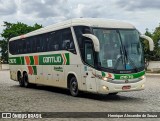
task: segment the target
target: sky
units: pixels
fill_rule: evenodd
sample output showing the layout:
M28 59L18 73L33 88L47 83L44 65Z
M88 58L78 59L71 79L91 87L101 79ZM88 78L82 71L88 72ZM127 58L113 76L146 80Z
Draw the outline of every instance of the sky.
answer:
M120 20L128 22L132 24L142 33L144 33L146 28L147 28L152 32L154 31L155 27L159 26L160 22L160 0L0 0L0 33L2 33L3 29L3 21L12 22L10 23L22 22L29 25L34 25L35 23L42 24L45 28L45 26L49 25L69 19L74 18L81 18L79 17L88 18L100 18L113 19Z

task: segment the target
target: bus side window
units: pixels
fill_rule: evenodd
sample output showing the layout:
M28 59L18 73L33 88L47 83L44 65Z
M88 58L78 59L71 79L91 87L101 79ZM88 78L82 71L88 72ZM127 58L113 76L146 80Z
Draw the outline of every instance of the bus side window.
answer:
M75 46L74 43L72 35L70 28L66 28L68 29L64 29L62 33L62 50L66 50L71 52L75 54L76 54Z
M27 53L26 42L27 41L23 39L20 41L23 41L23 52L24 54Z
M36 36L36 44L37 48L36 52L40 52L41 48L40 43L41 45L40 40L38 36Z
M18 47L18 40L15 41L13 41L13 47L12 45L13 49L13 54L17 54L18 53L18 49L14 49Z
M50 51L50 44L49 33L46 33L46 38L45 39L46 43L45 47L46 45L46 51Z
M21 54L21 42L22 44L21 40L22 39L14 41L14 50L15 54ZM16 48L16 49L15 50L15 48Z
M13 43L12 45L13 41L10 41L9 44L9 51L12 55L14 53L13 50Z
M32 53L35 53L36 51L36 39L32 37L31 39L32 41Z
M48 41L46 32L45 35L44 33L42 37L43 39L43 52L47 51Z
M61 38L61 33L58 31L57 30L54 34L54 42L53 47L55 51L60 50L60 46L61 42L60 44Z
M30 42L30 38L27 38L26 41L26 47L27 53L30 53L31 51Z
M60 32L57 31L55 32L51 32L50 35L50 41L51 51L55 51L59 50L59 38L58 33Z
M94 53L93 49L94 51L92 42L87 42L89 41L85 42L85 62L90 65L93 66L94 66L94 57L93 54Z
M19 48L20 54L23 54L23 47L22 44L23 46L23 41L19 40L18 39L19 43Z
M16 54L20 54L20 40L17 40L16 43L16 48L15 51L16 49Z
M83 60L84 61L85 61L85 57L84 50L85 46L84 48L84 37L81 35L84 34L92 33L92 32L88 26L75 26L73 27L75 32L75 33L78 44L80 51L81 56Z

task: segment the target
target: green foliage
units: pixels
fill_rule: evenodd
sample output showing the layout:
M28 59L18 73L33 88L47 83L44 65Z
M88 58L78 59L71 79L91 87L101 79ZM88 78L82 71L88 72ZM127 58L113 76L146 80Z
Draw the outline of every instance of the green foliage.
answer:
M5 38L6 41L7 39L7 41L13 37L28 33L29 32L36 30L42 27L42 25L38 25L37 22L35 25L31 26L29 26L23 23L19 22L15 23L17 24L12 23L4 22L4 25L3 25L5 28L2 33L1 36Z
M153 39L155 43L154 56L155 59L160 61L160 47L159 47L158 43L160 40L160 25L158 28L157 26L153 34Z
M142 41L144 49L145 57L147 60L158 61L160 61L160 47L158 45L158 41L160 41L160 26L158 27L156 27L154 32L153 33L149 32L146 28L145 36L146 35L152 38L154 42L155 47L153 52L150 52L149 49L149 45L147 41Z
M8 54L7 47L8 49L7 45L7 41L3 40L0 42L0 47L2 48L1 51L2 55L1 56L1 61L2 59L4 63L7 63L8 61Z
M4 25L3 25L5 28L2 33L1 36L5 39L0 42L0 47L2 48L1 53L2 51L2 57L3 61L8 62L8 44L9 38L10 40L13 36L14 37L25 34L38 29L42 28L42 25L37 24L37 23L32 26L30 26L26 24L20 22L14 23L4 22Z

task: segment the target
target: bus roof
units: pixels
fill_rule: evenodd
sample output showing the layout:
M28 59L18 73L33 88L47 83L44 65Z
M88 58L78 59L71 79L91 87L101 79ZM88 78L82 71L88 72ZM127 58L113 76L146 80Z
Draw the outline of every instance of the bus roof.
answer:
M78 18L76 19L72 19L65 21L54 24L37 30L31 32L24 35L19 36L11 38L10 41L15 40L22 38L24 38L36 35L42 34L47 32L51 32L52 31L61 29L73 26L77 26L80 25L93 27L108 28L113 28L130 29L134 29L135 27L133 25L126 22L115 20L110 20L98 18Z

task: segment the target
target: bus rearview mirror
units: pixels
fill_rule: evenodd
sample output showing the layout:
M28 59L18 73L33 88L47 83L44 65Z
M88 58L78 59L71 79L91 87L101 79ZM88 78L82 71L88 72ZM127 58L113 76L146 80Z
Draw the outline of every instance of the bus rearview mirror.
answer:
M83 36L88 38L91 39L94 45L94 49L97 53L98 52L100 51L100 47L98 38L94 35L90 34L83 34Z
M148 41L149 43L149 47L150 51L153 51L154 49L154 43L152 39L148 36L144 35L140 35L140 37Z

